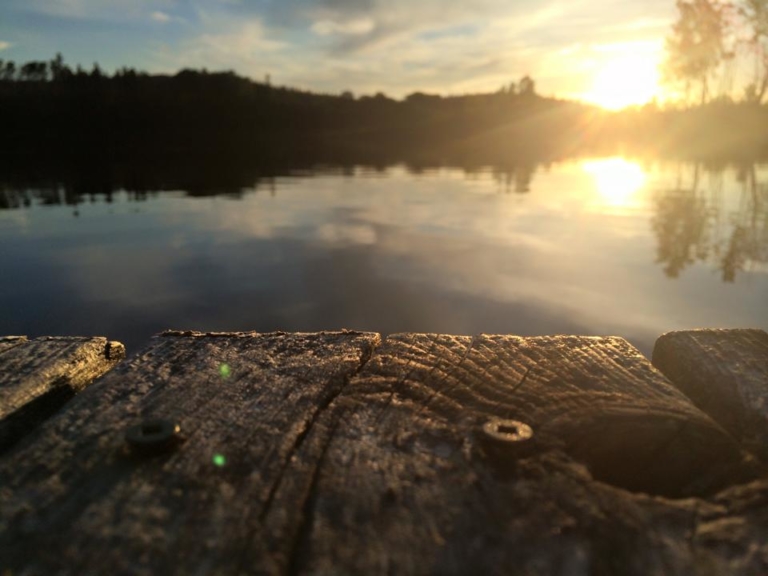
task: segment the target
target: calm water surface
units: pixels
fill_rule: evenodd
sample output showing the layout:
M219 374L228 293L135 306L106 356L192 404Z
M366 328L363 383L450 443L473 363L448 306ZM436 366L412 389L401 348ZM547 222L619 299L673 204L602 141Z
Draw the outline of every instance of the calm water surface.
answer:
M125 342L132 354L162 329L301 331L347 328L389 333L407 331L471 334L480 333L621 335L649 354L656 337L667 330L700 327L768 327L768 186L768 167L729 168L717 172L673 164L646 165L619 157L560 163L511 177L484 171L468 174L460 170L442 169L415 174L398 165L383 171L322 169L280 177L235 194L195 197L181 189L138 194L123 190L83 197L76 206L65 202L63 189L0 190L5 209L0 210L0 334L104 335Z

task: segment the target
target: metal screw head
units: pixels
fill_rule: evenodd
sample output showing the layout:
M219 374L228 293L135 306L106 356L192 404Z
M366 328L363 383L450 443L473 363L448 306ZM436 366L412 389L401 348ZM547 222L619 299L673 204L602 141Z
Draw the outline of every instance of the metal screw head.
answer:
M168 420L160 419L147 419L136 425L129 428L125 433L125 440L133 452L144 453L160 453L171 449L176 446L179 440L180 426L177 424Z
M494 418L488 421L482 426L480 437L485 453L493 460L509 463L510 460L529 454L534 444L533 440L534 436L532 428L528 425L519 421Z
M483 425L483 432L489 439L497 441L501 443L524 442L533 438L533 430L528 424L513 420L491 419Z

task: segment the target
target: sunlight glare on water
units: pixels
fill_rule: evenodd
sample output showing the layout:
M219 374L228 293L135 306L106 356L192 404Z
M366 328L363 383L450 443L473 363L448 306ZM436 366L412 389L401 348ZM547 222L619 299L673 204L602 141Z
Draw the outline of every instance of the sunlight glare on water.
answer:
M62 188L5 190L10 208L0 211L0 268L0 296L6 304L0 333L36 335L102 334L124 342L131 354L147 343L151 335L168 328L207 331L319 331L345 328L390 334L395 332L622 335L649 355L656 337L666 331L699 327L768 327L768 272L768 170L759 166L706 169L700 166L609 157L544 164L520 164L503 169L411 168L403 164L377 168L316 168L220 189L151 188L140 194L115 188L110 192L64 198ZM221 381L235 377L236 368L217 360Z
M604 204L613 207L625 207L632 204L634 195L645 185L647 178L645 171L639 164L619 157L586 161L582 163L583 170L593 177L596 189Z

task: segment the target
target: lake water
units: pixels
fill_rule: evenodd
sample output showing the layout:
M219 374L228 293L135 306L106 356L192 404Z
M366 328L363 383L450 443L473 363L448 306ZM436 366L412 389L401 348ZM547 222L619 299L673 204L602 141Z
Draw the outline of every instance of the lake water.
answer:
M167 328L212 331L314 331L346 328L391 333L405 331L474 334L483 332L529 335L564 333L624 336L649 356L655 339L665 331L701 327L768 327L768 185L768 166L733 167L712 171L691 165L648 163L615 157L565 162L511 174L443 168L414 173L401 165L379 170L322 168L263 179L255 187L199 197L188 190L162 190L139 193L118 189L74 198L56 185L35 189L7 186L0 190L0 334L53 335L102 335L125 342L131 354L146 344L151 335Z

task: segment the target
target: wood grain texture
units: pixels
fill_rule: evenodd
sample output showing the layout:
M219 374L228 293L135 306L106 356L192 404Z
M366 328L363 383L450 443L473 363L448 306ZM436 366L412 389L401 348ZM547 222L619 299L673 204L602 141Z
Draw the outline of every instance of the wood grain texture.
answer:
M476 338L420 335L391 336L373 359L364 374L375 370L366 386L379 383L390 399L405 395L418 404L421 414L436 411L449 420L497 417L518 419L532 426L542 447L561 446L578 460L588 464L595 475L630 488L674 495L691 494L718 487L722 474L729 478L734 466L738 467L745 456L730 436L671 385L636 349L620 338L480 336Z
M653 369L638 352L621 339L478 337L399 335L388 338L337 401L334 434L323 452L292 573L314 574L751 574L768 568L764 511L753 510L749 520L731 511L730 496L671 500L626 491L596 480L587 467L609 461L630 469L647 485L672 489L663 479L666 466L678 488L707 472L705 464L686 455L688 450L710 457L709 466L740 458L731 440ZM538 435L538 448L523 460L485 452L479 425L490 417L512 417L530 423ZM742 495L742 500L765 498L766 485L756 484ZM733 541L725 526L739 524L739 551L724 551ZM689 423L689 430L666 426L667 419ZM684 471L676 459L693 466Z
M2 336L0 339L0 354L23 343L27 341L27 337L23 336Z
M104 338L52 337L39 338L29 341L23 337L8 337L0 341L0 451L5 450L42 421L57 411L61 406L124 358L125 352L122 344L108 341Z
M70 403L66 409L6 455L0 468L0 565L14 574L68 573L197 574L280 573L288 565L316 463L322 451L324 431L315 424L379 342L379 335L358 333L208 335L192 333L166 333L142 353L125 362ZM174 453L139 459L126 452L123 434L128 427L148 417L170 419L180 424L184 442ZM219 468L212 459L220 454L227 462ZM307 454L307 462L295 460L298 451Z
M208 335L174 332L155 340L147 350L124 363L78 397L0 461L0 569L14 573L251 574L752 574L768 570L768 485L760 480L705 497L672 499L630 491L606 482L633 483L626 469L640 477L635 486L677 493L708 492L723 484L740 482L749 467L737 445L622 339L396 335L380 344L378 335L358 333ZM123 430L147 416L179 422L184 440L172 453L140 458L125 450ZM492 417L517 418L534 426L536 444L524 458L489 450L480 427ZM215 454L227 459L223 467L213 464Z
M701 330L669 333L659 338L653 351L653 363L660 370L703 411L717 421L746 447L764 460L768 460L768 334L761 330L740 330Z

